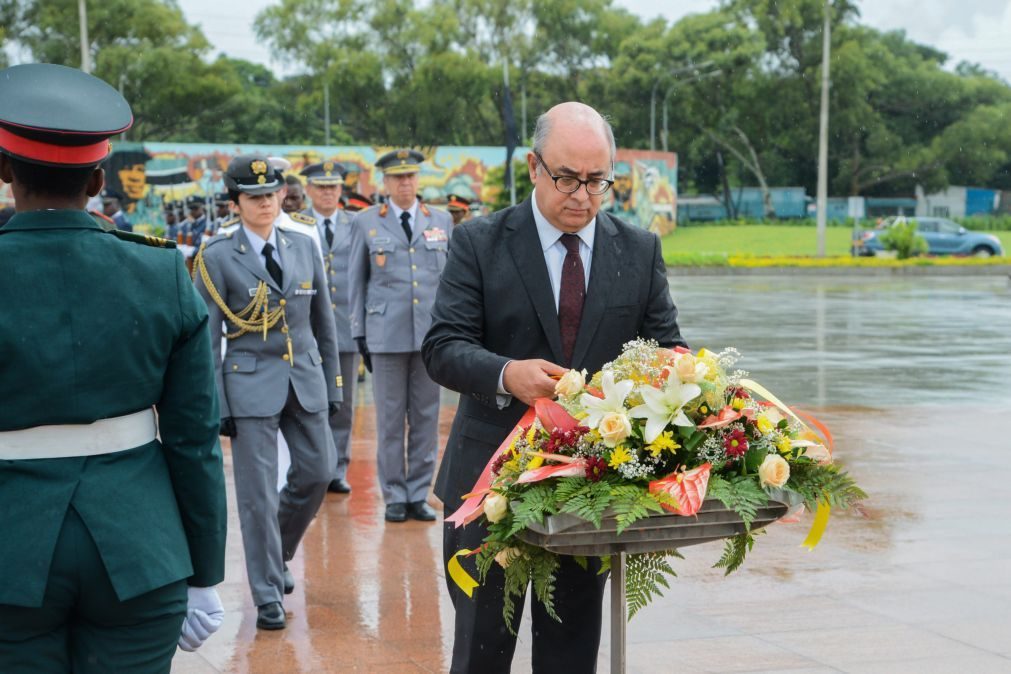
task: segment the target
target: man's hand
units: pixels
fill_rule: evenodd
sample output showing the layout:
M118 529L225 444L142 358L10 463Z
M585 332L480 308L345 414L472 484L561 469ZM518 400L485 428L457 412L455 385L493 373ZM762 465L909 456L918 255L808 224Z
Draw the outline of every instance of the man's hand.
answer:
M339 411L341 406L341 402L330 401L328 404L328 409L329 417L334 417Z
M210 635L217 631L223 622L224 610L216 591L213 587L188 587L187 607L186 616L183 622L178 644L181 649L190 652L194 651L202 645Z
M537 398L554 398L556 381L550 375L564 375L568 370L549 361L538 359L530 360L515 360L508 363L505 368L503 375L503 387L513 396L528 405L532 405Z
M360 354L365 367L368 372L372 373L372 366L371 355L369 351L364 337L357 337L355 340Z
M220 425L219 435L232 438L236 437L237 433L235 422L232 417L226 417L221 420Z

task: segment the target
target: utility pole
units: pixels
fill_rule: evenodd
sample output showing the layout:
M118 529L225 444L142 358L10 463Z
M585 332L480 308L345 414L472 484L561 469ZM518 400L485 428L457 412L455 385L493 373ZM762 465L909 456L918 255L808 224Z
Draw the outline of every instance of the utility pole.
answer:
M658 77L654 82L651 95L650 124L650 150L655 152L656 146L656 107L657 89L660 82Z
M826 253L828 153L829 96L830 78L830 34L831 0L824 0L823 54L820 110L819 153L816 226L817 234L817 257L824 257Z
M92 70L90 59L90 54L87 24L87 15L86 0L78 0L80 32L81 64L81 70L86 73L90 74Z
M330 146L330 109L329 82L325 78L324 83L324 146Z

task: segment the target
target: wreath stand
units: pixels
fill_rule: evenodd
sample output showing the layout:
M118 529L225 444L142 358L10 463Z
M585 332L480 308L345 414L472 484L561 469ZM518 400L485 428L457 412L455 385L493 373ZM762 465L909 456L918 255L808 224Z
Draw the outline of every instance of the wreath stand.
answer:
M560 555L611 557L611 613L610 617L611 635L610 674L626 674L626 563L628 554L659 552L730 538L747 532L738 514L716 499L706 499L696 516L656 515L636 521L618 536L616 517L605 514L599 529L592 523L569 514L550 515L542 524L534 523L518 535L522 541ZM801 501L794 493L781 492L772 496L767 504L759 509L751 525L753 532L783 517Z

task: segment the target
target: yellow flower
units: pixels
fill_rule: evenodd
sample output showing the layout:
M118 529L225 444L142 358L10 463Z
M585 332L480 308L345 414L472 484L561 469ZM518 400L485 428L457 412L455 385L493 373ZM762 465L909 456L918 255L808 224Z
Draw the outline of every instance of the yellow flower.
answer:
M539 467L543 465L544 461L543 457L539 456L532 456L527 464L526 469L531 470Z
M774 429L774 425L765 413L757 415L756 422L757 427L762 434L768 434Z
M598 443L602 442L602 437L599 432L595 428L589 432L585 436L589 442L594 443Z
M536 436L536 431L535 427L532 423L526 435L527 444L534 446L534 440Z
M779 452L783 454L787 454L791 452L792 448L792 443L790 437L784 436L777 441L776 446Z
M731 406L734 410L739 411L745 407L746 403L744 399L738 397L734 397L731 403Z
M673 452L681 446L674 440L672 431L664 431L661 435L656 438L653 443L645 447L654 457L658 457L665 450Z
M621 465L630 461L632 457L627 448L623 445L619 445L612 451L610 460L608 465L613 468L616 468Z
M519 456L513 456L515 457L508 461L503 465L502 473L515 473L519 471Z

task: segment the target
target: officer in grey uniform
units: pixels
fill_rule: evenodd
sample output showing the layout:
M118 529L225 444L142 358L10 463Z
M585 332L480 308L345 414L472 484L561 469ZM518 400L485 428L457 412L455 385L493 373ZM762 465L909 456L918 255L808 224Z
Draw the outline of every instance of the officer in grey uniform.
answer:
M295 587L287 565L322 502L334 472L334 448L327 417L339 411L342 392L337 340L322 261L309 237L272 226L281 205L278 193L284 182L261 155L234 157L225 173L225 185L238 208L241 225L230 233L220 234L205 244L195 262L195 283L209 310L211 334L219 334L224 323L228 345L222 359L220 340L212 339L221 407L221 433L231 437L234 477L248 578L258 612L257 627L278 630L286 625L281 599ZM277 433L280 428L290 450L291 465L281 494L277 490Z
M306 180L306 191L313 205L300 214L312 219L319 231L328 282L330 300L335 320L340 350L340 371L351 376L358 370L359 355L351 338L348 294L348 258L350 246L350 218L339 206L346 170L339 162L325 161L306 166L300 173ZM334 493L351 493L351 487L347 479L347 471L350 460L350 439L353 422L355 386L351 383L344 391L344 401L339 412L330 418L330 422L336 453L336 475L328 490Z
M375 163L382 172L387 201L359 212L352 221L349 266L351 332L365 363L372 370L377 421L377 470L386 507L385 520L398 523L410 517L425 521L435 520L435 513L426 501L436 461L440 387L427 375L419 350L431 322L431 312L441 271L445 265L453 221L445 211L430 210L416 198L422 153L407 149L388 152ZM405 419L408 429L405 447Z

